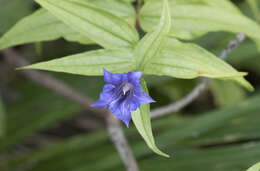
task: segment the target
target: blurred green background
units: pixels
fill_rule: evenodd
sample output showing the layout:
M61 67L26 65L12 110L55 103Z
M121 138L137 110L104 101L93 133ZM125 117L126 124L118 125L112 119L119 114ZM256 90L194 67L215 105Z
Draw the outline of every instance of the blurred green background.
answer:
M153 130L158 147L172 156L169 160L156 155L148 148L132 124L129 129L124 129L141 170L164 171L172 170L181 171L239 171L245 170L260 160L260 94L259 90L260 80L260 56L253 42L248 39L228 55L227 62L239 70L249 72L247 78L257 90L251 94L233 82L214 80L205 92L201 94L199 98L181 112L172 114L152 121ZM0 171L106 171L125 170L117 152L108 138L104 122L98 117L94 117L87 111L49 90L28 80L6 63L0 55ZM60 39L56 41L32 44L16 47L31 63L47 60L93 49L100 48L94 45L85 46ZM146 77L151 95L159 103L153 104L151 109L168 104L181 98L189 92L200 80L185 80L162 77ZM0 36L4 33L20 19L32 13L38 6L31 0L0 0ZM102 77L86 77L67 74L48 72L53 76L90 97L97 100L104 83ZM227 33L210 33L194 41L218 56L221 51L235 35ZM255 19L246 1L234 1L244 14Z

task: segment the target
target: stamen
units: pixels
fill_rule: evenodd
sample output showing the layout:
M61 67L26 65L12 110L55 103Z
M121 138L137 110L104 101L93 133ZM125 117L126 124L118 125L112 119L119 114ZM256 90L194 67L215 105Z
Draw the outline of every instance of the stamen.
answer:
M111 103L112 104L119 102L117 101L122 101L128 99L132 97L132 91L134 88L135 87L131 84L127 82L122 82L116 89L114 94L113 95L113 99Z
M133 85L127 82L124 82L123 85L122 90L124 95L126 95L127 92L132 90L134 88Z

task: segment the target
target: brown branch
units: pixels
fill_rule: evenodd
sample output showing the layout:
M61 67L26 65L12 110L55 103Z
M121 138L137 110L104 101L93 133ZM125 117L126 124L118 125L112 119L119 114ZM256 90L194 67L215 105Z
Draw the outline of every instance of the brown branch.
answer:
M128 143L121 128L121 124L119 120L111 113L107 119L109 135L110 135L110 138L115 145L121 156L121 158L123 161L128 171L139 171L137 163L134 157L131 156L133 156L132 152L129 147ZM122 138L123 137L125 138Z
M177 112L179 111L191 103L199 96L201 92L205 90L210 82L210 79L206 78L203 78L200 84L197 85L190 93L180 100L174 103L158 108L151 111L151 116L152 118L156 118L162 116L167 115L170 113ZM224 49L219 57L219 58L224 59L226 58L228 54L242 42L244 41L245 37L246 36L242 33L237 34L237 35L235 40L231 40L226 48Z
M102 117L106 117L104 115L105 111L97 108L93 108L89 106L94 102L88 98L81 93L68 86L64 83L62 81L58 80L46 73L40 71L34 70L19 70L24 76L33 81L43 86L52 90L56 93L65 97L73 102L78 104L82 106L84 109L95 112L97 114ZM29 62L27 61L20 55L14 50L10 48L3 51L2 53L6 62L16 68L24 66L29 64Z
M202 91L204 91L210 81L210 79L205 78L203 79L202 79L201 83L196 86L192 91L183 98L180 100L172 104L168 105L155 109L151 111L151 117L154 118L155 118L166 115L167 114L180 111L182 109L187 106L187 105L191 103L199 96Z
M122 130L119 120L113 116L113 114L107 110L100 109L91 107L90 104L92 104L92 100L76 90L70 87L61 81L58 80L46 73L40 71L32 70L19 70L24 76L40 85L50 89L56 93L65 97L71 101L80 105L85 109L93 112L99 116L105 119L107 124L108 130L111 140L114 144L120 155L127 170L132 171L138 171L137 163L133 155ZM6 62L16 68L24 66L30 64L26 60L13 49L10 48L3 51L2 53Z

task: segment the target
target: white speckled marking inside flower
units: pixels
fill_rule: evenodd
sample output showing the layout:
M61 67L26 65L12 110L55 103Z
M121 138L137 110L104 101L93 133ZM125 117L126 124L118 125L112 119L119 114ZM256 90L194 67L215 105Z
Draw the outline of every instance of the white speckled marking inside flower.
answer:
M126 95L126 94L129 90L131 92L134 88L135 87L131 84L127 82L123 82L122 84L123 84L122 90L124 95Z

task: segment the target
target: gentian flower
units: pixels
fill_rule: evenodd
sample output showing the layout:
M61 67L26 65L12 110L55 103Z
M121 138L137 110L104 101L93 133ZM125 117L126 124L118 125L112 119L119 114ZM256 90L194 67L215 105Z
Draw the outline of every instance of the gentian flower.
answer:
M135 111L142 104L150 103L155 102L148 94L142 91L142 87L140 84L140 79L142 75L142 71L123 73L115 73L113 74L104 69L103 68L104 76L104 80L107 84L104 85L103 90L100 94L99 100L95 103L90 106L94 107L103 108L107 108L116 116L125 123L128 128L131 118L131 111Z

